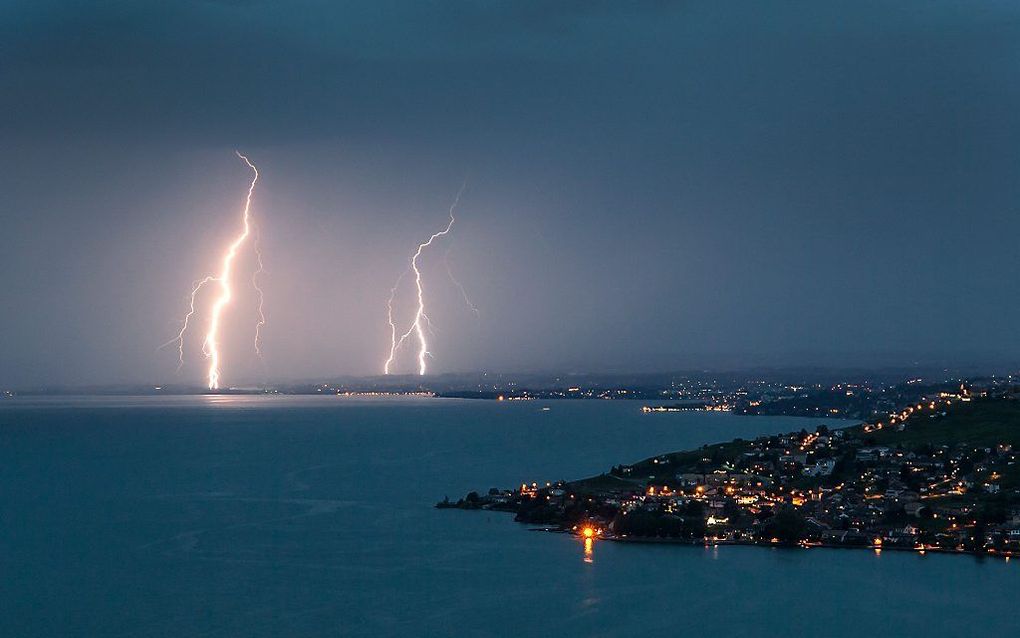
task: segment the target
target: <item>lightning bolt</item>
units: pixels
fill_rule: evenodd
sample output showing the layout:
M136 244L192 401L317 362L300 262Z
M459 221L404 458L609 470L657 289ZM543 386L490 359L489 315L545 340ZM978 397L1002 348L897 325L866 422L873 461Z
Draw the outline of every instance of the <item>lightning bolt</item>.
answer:
M224 308L230 303L233 295L230 280L233 262L240 248L253 233L254 224L251 219L250 209L254 189L259 177L258 168L244 155L235 150L236 155L252 170L253 176L248 189L242 215L242 231L229 245L223 257L219 275L209 275L193 284L189 299L189 310L184 319L178 336L159 347L164 348L176 342L179 356L178 372L184 364L184 336L188 329L190 321L196 311L195 304L197 295L208 283L218 283L220 292L211 309L207 332L203 341L202 352L210 360L207 373L207 384L210 390L219 389L220 373L219 333L221 316ZM260 329L265 323L263 308L263 292L257 281L257 277L264 270L261 253L257 244L257 229L253 246L257 261L257 268L252 277L252 283L258 294L258 321L256 326L255 343L256 351L261 358L260 342Z
M388 318L391 329L391 348L389 356L384 364L384 374L388 374L398 349L414 334L418 341L419 347L417 356L419 377L425 375L427 370L426 357L430 356L426 335L426 325L431 330L431 323L425 311L424 291L421 272L417 263L424 250L437 239L449 234L456 220L454 213L466 186L466 181L458 192L449 210L449 220L447 226L442 230L432 234L427 241L420 243L411 259L409 270L405 270L401 275L392 289L388 304ZM413 272L416 289L417 305L414 318L409 329L398 338L396 336L396 325L393 319L392 306L395 295L401 281L408 271Z
M209 326L203 345L203 352L210 360L207 376L209 389L219 389L220 369L220 355L218 345L219 324L223 308L232 300L232 292L230 284L230 275L233 261L239 248L251 234L250 208L253 191L259 176L257 169L248 158L239 152L235 151L238 157L248 165L253 171L253 177L248 190L243 211L243 230L229 246L222 262L222 267L217 280L220 286L220 295L214 303L211 312Z
M390 295L387 304L387 315L391 336L391 348L389 356L384 365L384 375L390 374L390 367L394 359L398 345L397 338L397 328L393 316L393 304L396 294L401 282L410 270L408 269L401 273L390 292Z
M179 359L177 370L179 373L184 364L184 336L189 326L190 319L196 313L195 304L195 299L199 291L208 283L216 281L216 277L208 276L203 279L195 282L191 291L189 299L189 309L182 322L182 326L177 336L158 347L157 350L161 350L173 344L177 344Z
M258 225L254 225L255 231L255 236L253 242L253 247L256 258L257 267L252 276L252 286L256 290L258 302L257 308L258 320L256 324L254 340L254 349L259 358L262 359L262 353L260 345L260 336L262 327L266 324L266 320L264 312L264 293L258 283L258 276L263 273L264 267L261 250L259 246L260 232Z
M446 252L444 256L444 264L448 275L451 280L459 290L465 303L474 314L476 318L480 318L481 315L479 310L471 301L463 285L453 274L448 258L452 248L451 246Z

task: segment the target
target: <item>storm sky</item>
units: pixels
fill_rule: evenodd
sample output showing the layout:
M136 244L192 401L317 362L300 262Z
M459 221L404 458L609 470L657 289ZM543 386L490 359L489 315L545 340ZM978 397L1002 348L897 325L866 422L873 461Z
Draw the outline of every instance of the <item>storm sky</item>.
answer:
M265 369L250 350L255 320L248 251L238 257L235 302L224 316L224 383L378 373L389 347L385 300L418 242L443 227L453 196L467 180L453 232L422 258L436 372L489 370L638 371L755 365L890 365L917 361L1018 362L1020 353L1020 5L1014 2L454 2L390 1L4 2L0 14L0 384L203 381L201 307L180 376L174 350L155 350L176 332L193 281L216 270L225 244L237 230L248 174L233 149L244 151L263 171L254 202L265 260ZM446 273L447 263L481 313L475 317ZM411 288L398 292L398 319L410 319ZM397 368L413 369L410 355Z

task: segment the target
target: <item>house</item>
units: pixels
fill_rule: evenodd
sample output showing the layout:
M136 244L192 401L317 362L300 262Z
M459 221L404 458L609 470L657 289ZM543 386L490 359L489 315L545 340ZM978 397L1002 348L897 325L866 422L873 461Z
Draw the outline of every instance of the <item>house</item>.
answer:
M892 529L887 531L884 536L884 544L902 547L913 547L916 543L917 537L916 528L909 526L900 529Z
M696 486L705 482L705 477L703 474L691 473L680 473L675 476L682 486L691 487Z
M823 459L804 469L802 473L806 476L818 477L816 476L827 476L831 474L835 466L835 459Z

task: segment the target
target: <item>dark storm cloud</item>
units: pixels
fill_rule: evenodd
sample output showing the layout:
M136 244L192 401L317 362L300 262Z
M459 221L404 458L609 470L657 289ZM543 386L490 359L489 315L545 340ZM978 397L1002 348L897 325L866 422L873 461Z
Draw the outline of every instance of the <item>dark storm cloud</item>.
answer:
M606 4L529 2L484 4L414 3L181 3L27 4L9 11L3 36L8 85L17 92L9 96L8 108L22 118L8 123L79 135L104 134L111 128L129 131L141 128L148 134L230 135L255 128L264 136L319 136L326 134L389 130L409 113L418 121L441 119L453 104L490 111L524 89L555 90L562 75L584 70L589 64L582 59L559 61L560 47L577 48L567 40L583 18L615 16ZM649 12L630 9L621 14L643 16Z
M481 323L456 312L454 290L437 290L447 314L436 365L439 369L676 367L742 360L799 362L941 357L1016 359L1020 345L1012 333L1020 306L1007 281L1018 265L1020 108L1020 10L1006 2L853 3L371 2L226 2L7 3L0 11L0 174L5 308L0 344L0 381L167 378L174 367L151 351L179 315L181 290L208 265L230 224L239 176L229 154L236 145L251 151L266 170L255 208L264 215L270 260L268 345L278 375L374 372L383 342L379 310L409 250L437 221L466 173L470 182L452 254L485 317Z

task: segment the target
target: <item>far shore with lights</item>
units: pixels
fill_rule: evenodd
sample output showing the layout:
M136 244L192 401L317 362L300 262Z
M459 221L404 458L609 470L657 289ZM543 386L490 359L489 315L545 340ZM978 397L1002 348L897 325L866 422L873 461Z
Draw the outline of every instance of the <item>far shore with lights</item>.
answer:
M616 465L607 473L581 480L523 484L511 490L493 488L484 494L473 492L455 502L445 498L436 507L513 512L518 522L540 526L545 531L573 534L584 542L587 561L595 541L705 545L754 545L811 548L821 547L985 555L1006 558L1020 555L1020 417L1020 389L1013 387L991 389L962 385L954 391L942 391L886 413L882 418L840 429L821 424L810 430L709 445L696 450L668 453L628 465Z

